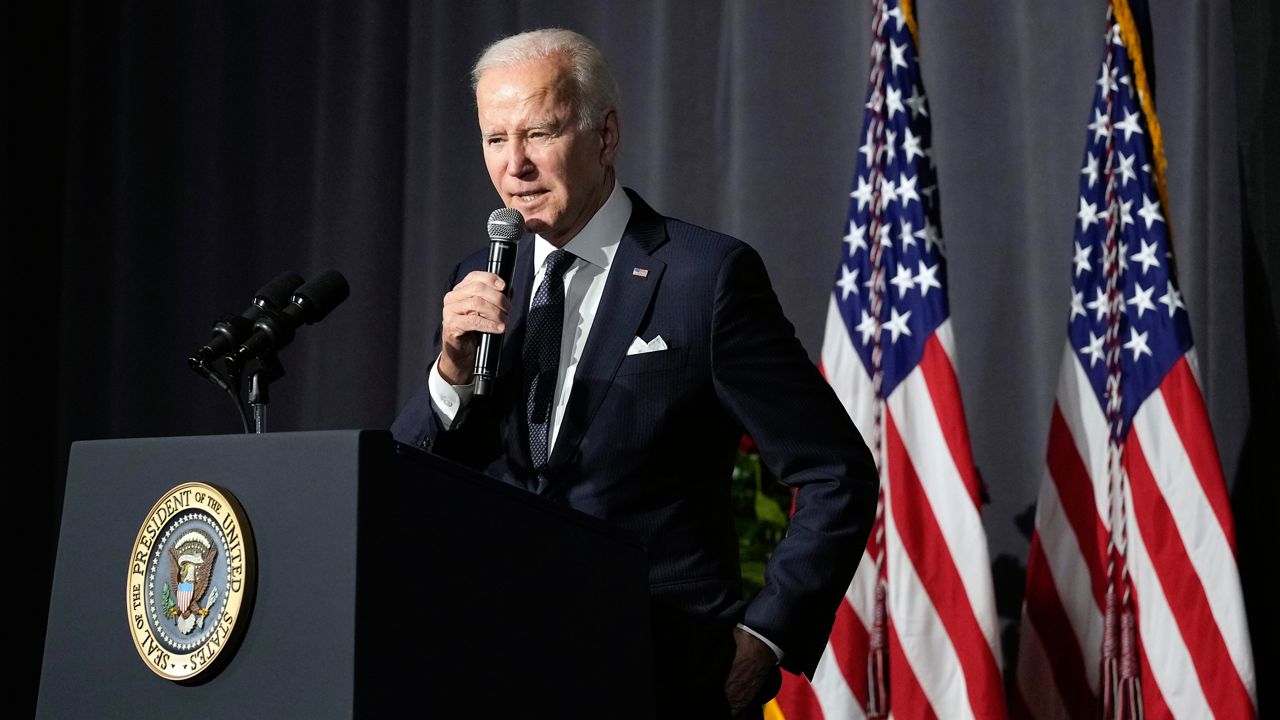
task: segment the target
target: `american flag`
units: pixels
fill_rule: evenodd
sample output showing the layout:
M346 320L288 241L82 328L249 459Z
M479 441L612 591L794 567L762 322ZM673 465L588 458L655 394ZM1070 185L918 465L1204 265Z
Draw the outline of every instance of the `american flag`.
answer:
M1015 716L1054 718L1255 718L1255 678L1237 569L1233 524L1216 447L1198 383L1187 311L1174 271L1163 181L1163 156L1137 32L1127 0L1114 0L1108 9L1105 51L1092 107L1079 185L1068 331L1050 431L1046 477L1042 483L1029 559L1016 684L1010 703Z
M811 683L788 674L773 711L789 720L809 718L918 717L1003 718L1005 707L989 557L980 512L980 483L974 467L953 359L954 349L946 291L947 274L940 226L936 170L932 162L930 114L917 61L914 18L905 0L875 0L873 16L871 71L856 171L822 351L823 372L877 456L881 478L881 495L871 541L838 613L826 651Z

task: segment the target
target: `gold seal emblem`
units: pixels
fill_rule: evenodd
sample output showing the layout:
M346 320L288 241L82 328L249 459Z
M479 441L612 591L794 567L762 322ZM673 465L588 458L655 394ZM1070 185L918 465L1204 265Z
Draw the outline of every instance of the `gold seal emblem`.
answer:
M131 637L140 656L152 671L168 680L188 681L218 664L214 661L236 642L253 598L254 558L252 535L242 508L229 493L207 484L191 481L169 490L154 504L139 530L130 559L127 584L127 605Z

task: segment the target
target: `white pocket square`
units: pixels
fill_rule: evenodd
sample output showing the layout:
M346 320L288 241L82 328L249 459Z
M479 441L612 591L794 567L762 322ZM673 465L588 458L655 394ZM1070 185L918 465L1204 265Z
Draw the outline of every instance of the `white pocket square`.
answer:
M634 338L627 352L627 356L667 350L667 346L662 337L659 335L647 342L638 336Z

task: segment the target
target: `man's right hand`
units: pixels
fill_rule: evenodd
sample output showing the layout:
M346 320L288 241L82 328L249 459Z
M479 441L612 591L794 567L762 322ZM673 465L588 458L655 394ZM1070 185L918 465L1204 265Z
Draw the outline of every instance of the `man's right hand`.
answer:
M437 367L443 379L453 385L468 385L472 380L479 337L478 333L499 334L505 332L510 301L504 293L505 284L496 274L480 271L472 271L444 296L442 320L442 350Z

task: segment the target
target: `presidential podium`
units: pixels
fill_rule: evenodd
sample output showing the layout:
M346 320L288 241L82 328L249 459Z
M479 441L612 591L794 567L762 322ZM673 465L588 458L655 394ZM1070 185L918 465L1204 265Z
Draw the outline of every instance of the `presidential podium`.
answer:
M138 717L171 713L186 717L311 718L388 716L622 718L653 717L646 560L643 550L601 522L402 444L380 430L90 441L72 445L38 700L38 717ZM213 485L239 500L257 548L252 598L240 612L239 638L221 652L218 666L183 683L154 674L133 644L127 582L134 544L152 508L171 488L192 481Z

